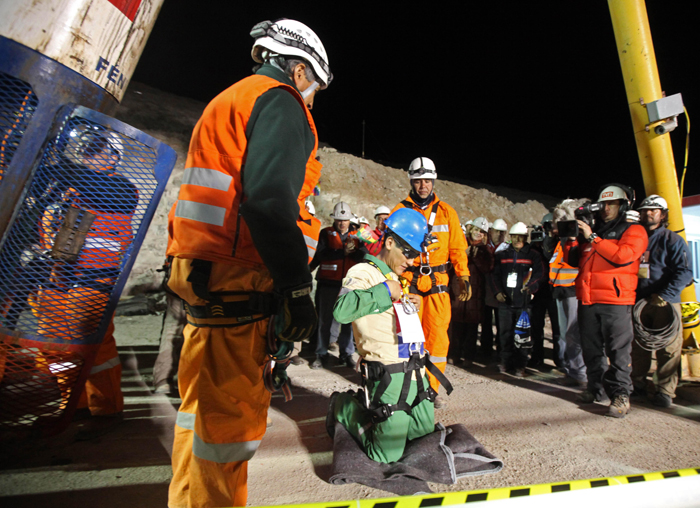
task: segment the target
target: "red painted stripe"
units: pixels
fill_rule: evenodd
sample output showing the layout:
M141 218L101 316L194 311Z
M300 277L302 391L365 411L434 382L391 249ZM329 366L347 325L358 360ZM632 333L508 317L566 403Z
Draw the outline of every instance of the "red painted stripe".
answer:
M142 0L107 0L123 13L129 20L133 22L136 14L140 5Z

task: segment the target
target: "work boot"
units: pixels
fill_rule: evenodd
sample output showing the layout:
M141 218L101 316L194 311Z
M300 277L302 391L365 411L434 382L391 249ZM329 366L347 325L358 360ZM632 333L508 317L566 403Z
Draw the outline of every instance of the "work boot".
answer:
M507 367L503 364L499 363L498 366L498 370L500 374L506 374L507 372Z
M329 401L329 406L327 414L325 423L327 432L331 439L334 439L335 427L336 422L335 413L335 407L337 399L340 394L341 393L336 391L331 394Z
M441 409L446 408L448 404L446 399L440 396L437 396L434 401L434 408L437 409Z
M80 429L75 436L75 441L86 441L94 439L103 435L111 431L123 421L123 416L122 412L112 414L92 416Z
M555 382L559 385L567 387L574 387L581 388L585 389L587 385L587 381L577 380L569 376L567 376Z
M669 408L672 404L672 400L671 396L661 392L657 392L653 397L652 402L655 406L665 408Z
M614 396L613 400L608 409L606 416L617 418L623 418L629 413L630 409L629 395L618 395Z
M296 365L301 365L305 362L304 361L299 355L294 355L296 356L292 356L290 359L291 364Z
M328 356L327 354L325 355L317 355L315 360L311 363L310 367L311 369L316 370L320 368L325 368L327 364L327 360Z
M339 359L339 363L340 365L344 365L350 368L355 369L356 367L356 362L353 358L351 354L347 356L341 356Z
M516 370L515 368L514 376L519 378L523 378L526 376L525 369L523 368L517 368Z
M593 403L597 403L604 402L609 400L606 396L595 394L589 390L585 390L576 397L576 400L579 402L588 404Z

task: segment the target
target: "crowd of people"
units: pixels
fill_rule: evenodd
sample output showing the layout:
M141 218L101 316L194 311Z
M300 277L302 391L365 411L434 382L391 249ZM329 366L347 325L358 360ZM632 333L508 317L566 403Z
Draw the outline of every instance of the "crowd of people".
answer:
M335 204L332 225L322 230L311 199L320 177L317 133L311 111L318 92L329 87L333 78L324 46L312 30L298 21L285 19L258 23L252 30L255 73L232 85L209 103L193 131L178 199L169 214L166 287L170 293L170 318L164 322L164 339L154 374L157 393L179 393L182 399L175 425L169 507L246 506L248 465L265 433L272 390L287 389L286 365L299 362L299 343L309 342L313 370L329 367L334 343L342 366L359 370L362 379L356 391L332 394L326 422L330 436L342 424L372 460L391 463L401 457L407 442L433 432L435 410L445 406L452 387L445 374L447 364L496 363L501 375L527 376L527 368L546 369L543 326L548 312L553 326L553 365L567 375L562 382L582 388L581 403L609 402L608 416L625 417L631 394L643 395L649 389L655 405L670 406L675 390L681 342L678 331L664 347L656 349L658 365L652 386L647 386L651 352L633 342L649 343L644 322L663 323L678 313L680 290L692 280L687 243L666 228L668 208L662 197L650 196L638 207L639 221L633 212L633 191L618 183L604 187L594 203L565 199L535 229L520 221L509 227L502 218L477 217L462 225L455 210L433 191L438 169L430 158L418 157L407 167L409 194L400 204L385 203L375 209L375 228L363 217L355 217L346 201ZM646 309L632 311L638 301L644 301ZM316 270L315 301L311 298Z

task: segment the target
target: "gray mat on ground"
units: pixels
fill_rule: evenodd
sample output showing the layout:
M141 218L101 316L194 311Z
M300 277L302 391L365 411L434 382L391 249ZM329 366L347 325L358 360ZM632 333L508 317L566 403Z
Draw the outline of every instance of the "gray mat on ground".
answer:
M401 459L395 463L387 464L373 461L364 452L353 438L340 423L336 423L335 430L332 472L329 483L337 485L357 483L390 492L399 495L409 495L432 492L426 482L454 484L459 478L498 472L503 468L503 462L492 455L460 424L452 425L446 428L438 423L433 433L408 443Z

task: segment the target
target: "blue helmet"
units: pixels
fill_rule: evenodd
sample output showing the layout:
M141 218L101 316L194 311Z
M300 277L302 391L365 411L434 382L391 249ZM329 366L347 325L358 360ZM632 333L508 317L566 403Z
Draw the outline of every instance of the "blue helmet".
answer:
M389 232L407 244L419 254L422 250L423 243L428 232L428 226L427 221L423 215L414 210L406 208L401 208L392 213L384 222L386 227Z

